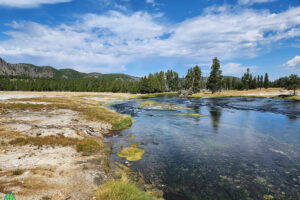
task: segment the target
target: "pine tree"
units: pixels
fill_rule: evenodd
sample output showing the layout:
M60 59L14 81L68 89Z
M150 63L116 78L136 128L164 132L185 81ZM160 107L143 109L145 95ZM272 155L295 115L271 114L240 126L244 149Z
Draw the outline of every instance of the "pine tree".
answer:
M247 72L243 75L242 79L243 89L244 89L248 90L250 87L250 70L251 69L247 68Z
M200 92L201 86L201 70L198 65L196 65L193 70L194 79L193 84L193 92L195 93Z
M207 88L209 89L214 93L219 90L220 90L222 82L222 71L220 69L220 64L218 58L215 57L213 60L213 63L211 67L211 70L209 78L208 77Z
M263 75L261 75L260 78L260 88L263 88Z
M264 81L264 85L263 83L264 88L268 89L266 88L268 88L270 83L269 82L268 73L265 73Z
M158 74L159 78L158 76L159 80L160 86L159 88L160 92L165 92L166 86L165 80L165 76L163 71L160 71L159 76Z
M194 79L193 69L191 67L190 70L189 68L186 76L185 79L185 89L189 90L190 89L191 89L193 85Z

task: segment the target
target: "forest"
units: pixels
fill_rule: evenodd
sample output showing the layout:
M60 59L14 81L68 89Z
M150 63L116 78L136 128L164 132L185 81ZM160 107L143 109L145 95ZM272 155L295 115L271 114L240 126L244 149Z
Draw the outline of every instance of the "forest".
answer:
M223 76L220 67L220 63L218 59L214 57L209 77L202 76L201 68L197 65L187 70L186 76L180 77L177 72L170 70L166 72L162 71L152 74L152 73L139 79L132 79L129 75L115 74L106 74L96 78L36 78L25 76L20 76L4 75L0 76L0 90L7 91L63 91L86 92L110 92L133 93L147 93L170 92L177 92L182 90L189 91L189 93L196 93L208 89L214 93L223 90L244 90L260 88L279 87L295 91L300 86L300 79L295 73L288 77L282 77L272 82L269 79L268 73L261 75L253 76L249 68L241 78L230 76Z

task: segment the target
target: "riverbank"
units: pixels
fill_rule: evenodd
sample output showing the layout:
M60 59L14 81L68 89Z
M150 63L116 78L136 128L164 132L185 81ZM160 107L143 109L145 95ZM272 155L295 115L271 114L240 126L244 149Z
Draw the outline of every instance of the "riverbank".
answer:
M279 88L267 88L269 89L265 89L245 90L240 91L236 90L231 90L219 92L213 94L210 92L205 92L193 94L188 97L191 98L209 98L228 97L246 97L265 98L276 98L283 99L300 101L300 90L297 90L297 95L292 95L292 92L290 91Z
M113 132L130 127L133 122L130 116L120 114L105 107L105 105L138 97L141 95L106 93L43 92L0 92L0 139L1 143L0 150L0 200L9 192L13 192L17 199L27 200L32 199L98 199L106 195L101 193L102 189L118 195L127 195L119 194L115 191L117 185L120 188L129 187L131 193L136 193L136 196L146 199L154 199L132 184L125 175L117 175L109 160L112 146L104 145L104 138Z

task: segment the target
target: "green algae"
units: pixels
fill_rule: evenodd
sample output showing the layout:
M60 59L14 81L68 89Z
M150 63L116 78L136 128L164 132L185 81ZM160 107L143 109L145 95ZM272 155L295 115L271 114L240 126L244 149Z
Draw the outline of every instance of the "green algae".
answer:
M190 114L190 116L197 117L206 117L206 115L196 114Z
M181 116L188 116L188 114L186 113L178 113L174 115Z
M265 195L262 197L266 200L269 200L274 199L274 196L270 195Z
M124 148L120 150L120 151L116 154L120 157L124 158L129 161L137 161L142 159L144 152L144 150L139 148L135 146L129 146L131 147Z
M160 103L153 101L146 101L142 102L139 106L141 107L154 109L171 110L175 110L182 109L182 107L181 106L176 104Z
M180 113L178 113L174 115L181 116L186 116L199 117L208 117L206 115L196 114Z

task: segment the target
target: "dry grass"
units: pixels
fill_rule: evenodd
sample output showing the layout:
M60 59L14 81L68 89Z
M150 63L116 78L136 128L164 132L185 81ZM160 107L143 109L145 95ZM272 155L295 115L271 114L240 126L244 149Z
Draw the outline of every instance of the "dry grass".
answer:
M70 146L78 144L81 142L79 139L75 138L69 138L62 136L46 136L44 137L18 137L10 141L9 144L17 146L32 145L41 147L42 146Z
M94 139L87 138L87 139L80 140L76 138L69 138L62 136L46 136L44 137L18 137L10 141L9 144L12 145L19 146L32 145L40 147L45 146L75 146L76 144L76 151L81 153L85 155L89 155L95 153L96 153L104 149L104 144L101 142Z
M94 121L98 121L111 124L112 125L111 130L121 130L127 128L131 126L133 122L131 116L127 115L122 115L118 113L103 106L96 101L84 99L79 97L55 97L57 98L49 97L36 97L38 98L33 98L17 99L21 101L36 102L43 102L52 103L47 105L37 104L33 104L27 103L29 104L15 103L10 104L4 103L0 103L0 111L9 110L28 110L33 111L46 110L48 111L60 109L69 109L81 113L86 119Z
M151 98L163 96L168 95L177 95L177 92L165 92L161 93L156 93L140 94L136 95L135 98Z
M92 139L84 139L80 141L76 144L76 151L78 152L82 152L84 154L89 154L96 153L100 151L104 148L104 144L102 142Z
M300 96L285 95L281 95L281 94L285 94L289 92L280 88L267 88L269 89L265 89L245 90L240 90L242 91L236 90L231 90L220 92L215 93L213 94L210 92L205 92L193 94L188 97L193 98L207 98L230 97L240 97L238 96L244 97L248 97L267 98L277 98L293 100L300 100Z

